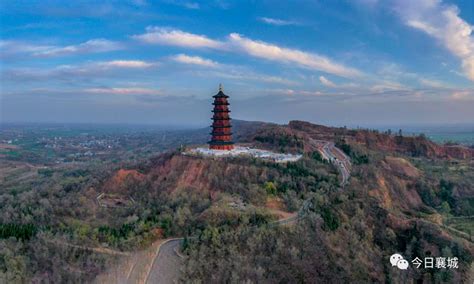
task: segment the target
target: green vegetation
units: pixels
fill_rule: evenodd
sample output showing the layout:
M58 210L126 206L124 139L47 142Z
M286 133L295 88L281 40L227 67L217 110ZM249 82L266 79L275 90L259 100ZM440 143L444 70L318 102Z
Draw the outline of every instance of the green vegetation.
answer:
M351 158L351 162L354 164L358 165L363 164L368 164L369 162L369 158L367 154L361 154L360 151L355 150L352 146L343 141L340 141L336 143L336 147L337 147L344 151L346 155L347 155Z
M254 138L255 141L269 145L273 148L282 152L294 151L299 152L303 148L304 144L303 139L299 136L286 133L282 132L268 132L266 133L261 133Z
M193 239L187 240L185 252L190 256L182 279L198 279L204 283L250 282L254 283L263 282L272 282L285 283L304 282L317 283L329 279L339 282L346 282L351 278L343 271L331 265L331 257L325 244L323 231L314 226L314 222L318 222L317 216L311 215L305 222L298 224L293 227L273 227L239 228L232 231L220 230L216 228L208 228L200 236L198 240Z
M395 251L399 251L409 259L428 256L435 250L434 256L459 256L461 268L456 271L439 270L427 271L435 281L461 281L469 272L472 256L459 239L466 237L433 223L430 218L439 214L447 221L443 225L468 233L467 237L472 236L472 219L445 219L454 216L466 215L474 209L472 199L467 197L474 183L474 165L466 160L455 166L449 165L450 161L402 156L408 161L412 161L422 174L416 177L406 176L404 171L411 168L401 163L390 168L384 159L386 153L343 141L337 145L351 157L353 164L351 184L341 192L334 187L325 187L326 175L318 175L316 170L322 163L319 154L310 153L301 161L284 166L273 165L278 171L296 179L296 184L288 187L292 189L287 192L285 188L285 179L275 179L263 185L267 193L280 195L285 199L287 194L293 196L287 204L287 208L295 208L295 203L301 205L301 200L308 199L312 201L309 212L302 221L290 227L265 227L251 228L241 227L229 229L208 228L213 234L202 234L199 238L186 240L185 252L189 257L183 279L198 279L204 282L274 282L383 282L406 282L410 279L423 279L423 272L416 272L408 278L398 273L390 265L386 258ZM415 206L409 199L418 193L424 203ZM383 190L382 186L387 188L389 196L372 197ZM394 220L405 223L409 227L404 229L393 225ZM412 156L423 156L423 151L415 151ZM384 208L383 202L390 202L390 210ZM454 234L448 238L440 233L441 229L446 234ZM381 258L372 258L374 254L384 256ZM325 262L312 262L321 259ZM418 147L423 148L421 141ZM331 250L336 247L337 253Z
M268 195L273 195L274 197L277 193L277 188L275 184L273 182L269 181L264 183L264 187Z
M0 239L3 239L13 237L19 240L23 241L28 240L33 237L36 233L37 232L37 228L32 224L25 224L27 225L19 224L14 224L8 223L10 224L0 224Z
M54 170L47 168L45 169L38 169L38 174L43 176L46 177L52 177L52 176L54 172Z
M310 153L309 156L313 159L320 162L324 162L325 161L322 156L320 152L318 151L314 151Z
M249 158L212 159L183 156L175 151L150 157L158 148L165 149L169 142L160 135L143 134L143 144L138 134L117 136L102 133L107 141L121 141L117 149L104 156L69 156L71 149L48 150L33 137L17 142L18 158L6 155L1 157L3 174L0 184L0 282L43 282L66 283L92 282L95 277L118 259L70 244L94 248L103 247L123 251L133 251L146 247L157 238L187 236L183 253L187 255L183 278L208 283L244 282L325 283L410 282L394 269L385 258L396 250L408 258L423 257L429 251L438 256L454 255L460 258L460 268L455 271L435 271L428 276L437 281L463 282L473 257L460 238L469 239L473 231L474 199L471 194L474 181L474 164L470 161L436 159L423 156L423 150L414 155L398 152L390 153L347 140L337 139L337 144L352 160L350 185L340 190L337 169L323 160L318 151L306 152L301 160L293 163L280 164ZM300 133L272 127L254 135L257 145L268 149L301 152L308 146ZM268 200L278 200L281 210L301 213L302 218L288 226L276 226L276 216L266 209ZM127 206L110 208L99 206L96 199L101 192L131 201ZM81 131L80 138L57 133L51 136L41 132L45 140L61 135L78 145L92 136ZM179 144L198 143L203 135L184 133L171 139L180 140ZM390 164L387 155L404 159L406 163ZM117 169L130 169L131 175L117 176ZM415 271L409 276L415 279L429 277ZM338 138L356 131L341 129ZM166 143L150 146L150 141L162 141ZM69 162L56 161L59 156ZM424 148L420 139L419 150Z
M444 215L461 216L470 216L474 215L474 197L464 193L468 193L472 190L472 186L474 179L474 174L473 170L474 164L468 161L463 161L429 160L417 158L413 160L414 164L425 172L425 175L415 183L415 188L425 204L438 210Z
M471 240L474 236L474 217L470 216L471 217L466 217L454 218L448 219L446 222L447 225L460 231L462 231L468 234L471 238Z
M337 229L339 227L340 223L340 221L337 216L331 208L327 207L323 207L321 210L321 217L323 218L324 224L323 228L333 231Z

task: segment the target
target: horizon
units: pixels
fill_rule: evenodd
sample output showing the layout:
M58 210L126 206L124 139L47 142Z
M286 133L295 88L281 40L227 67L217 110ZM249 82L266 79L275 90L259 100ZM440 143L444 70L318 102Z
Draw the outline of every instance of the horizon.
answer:
M17 121L5 121L0 126L0 128L7 126L18 126L22 127L33 126L47 127L45 126L62 127L71 127L112 128L116 127L139 128L146 128L154 130L196 130L211 127L211 124L179 124L139 123L125 123L117 122L113 123L91 122L39 122ZM393 131L401 129L408 132L419 133L424 128L429 131L435 130L448 132L467 131L474 131L474 123L444 123L410 124L369 124L337 125L325 124L314 122L309 122L313 124L336 128L346 127L350 129L363 129L384 131L389 129ZM279 125L286 125L292 121L305 121L296 119L288 121L285 123L279 123L267 121L254 121L238 119L231 119L235 121L253 123L273 123Z
M1 66L1 123L73 123L150 125L203 126L210 124L212 95L217 93L218 84L223 83L225 93L230 96L231 117L237 119L285 124L292 119L333 126L366 127L474 124L474 38L473 34L474 14L473 3L462 1L344 1L336 3L295 2L193 1L164 0L154 3L150 1L126 1L66 3L59 1L6 2L2 4Z

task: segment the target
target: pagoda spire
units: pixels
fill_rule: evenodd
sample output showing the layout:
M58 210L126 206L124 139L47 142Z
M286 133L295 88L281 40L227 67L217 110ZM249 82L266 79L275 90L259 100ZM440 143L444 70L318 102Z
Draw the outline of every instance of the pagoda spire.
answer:
M234 146L232 140L232 136L230 120L230 112L229 107L228 96L224 94L222 84L219 84L219 90L217 94L213 96L214 100L213 104L214 106L213 112L214 114L212 118L213 122L211 126L212 130L211 135L211 139L208 143L210 149L219 150L232 150Z

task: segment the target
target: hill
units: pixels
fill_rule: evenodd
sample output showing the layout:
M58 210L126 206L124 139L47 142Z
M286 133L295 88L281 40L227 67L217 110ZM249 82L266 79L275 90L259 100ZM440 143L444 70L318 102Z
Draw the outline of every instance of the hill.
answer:
M146 177L141 190L128 185L122 189L149 208L157 208L156 200L163 200L164 193L172 199L181 198L204 199L206 204L194 205L182 216L184 209L177 209L165 229L168 235L199 236L186 242L184 250L187 256L185 279L198 279L205 282L275 281L296 282L303 280L307 282L382 282L386 281L403 282L414 279L429 281L466 281L470 275L474 246L472 242L472 223L457 228L449 220L466 217L474 212L474 180L473 149L459 146L444 146L436 144L423 137L407 137L366 130L352 130L322 126L300 121L293 121L286 125L241 123L236 130L239 142L275 151L304 153L304 158L298 162L279 165L246 158L215 159L184 156L175 152L155 158L137 170ZM353 160L352 176L349 185L339 189L338 174L335 168L321 160L315 141L332 141ZM391 266L388 259L394 252L400 252L408 259L445 256L459 257L459 270L436 269L413 269L401 271ZM274 218L266 206L268 197L282 199L285 211L296 211L306 199L311 202L310 213L296 225L282 228L261 226ZM245 205L240 211L224 205L237 198L242 200Z
M466 282L472 274L473 255L474 175L473 148L439 145L421 136L415 137L380 133L375 131L334 128L297 121L284 125L255 122L234 121L234 133L238 143L279 152L301 153L304 157L296 162L281 164L245 157L210 158L182 155L180 149L170 149L163 153L127 162L111 162L107 164L88 164L80 168L71 165L66 168L41 169L33 178L16 184L8 178L8 190L2 190L1 200L4 209L0 217L1 230L0 281L90 282L105 270L116 265L123 255L142 250L158 240L170 237L185 237L182 249L185 264L180 269L182 278L199 282L309 282L313 283L370 282L385 282L404 283L415 279L430 282ZM412 265L406 272L391 266L388 258L397 251L407 259L431 257L458 257L458 269L415 269ZM321 148L325 142L334 145L351 158L350 180L341 188L341 175L337 167L322 159ZM190 146L205 143L209 128L173 134L174 145L184 144ZM287 225L275 225L274 221L298 215L302 217ZM156 138L147 134L148 141L164 141L162 133Z

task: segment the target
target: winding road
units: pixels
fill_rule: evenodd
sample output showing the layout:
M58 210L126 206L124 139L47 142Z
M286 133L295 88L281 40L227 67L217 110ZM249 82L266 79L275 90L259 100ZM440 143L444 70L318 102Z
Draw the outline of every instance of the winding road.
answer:
M323 159L327 160L335 166L336 166L341 174L342 179L340 184L343 188L348 182L350 177L350 173L351 165L350 158L341 150L335 146L334 142L329 141L321 140L310 139L310 141L317 149L322 155Z
M182 257L178 255L178 251L180 247L180 244L183 239L179 238L180 239L173 239L163 243L160 247L157 255L154 259L149 273L146 279L145 283L177 283L180 275L180 268L182 267L183 261Z

